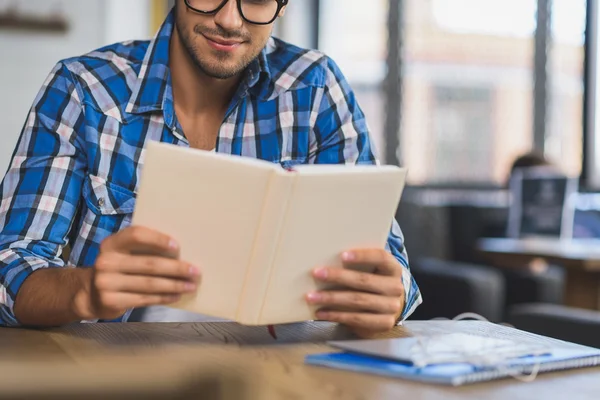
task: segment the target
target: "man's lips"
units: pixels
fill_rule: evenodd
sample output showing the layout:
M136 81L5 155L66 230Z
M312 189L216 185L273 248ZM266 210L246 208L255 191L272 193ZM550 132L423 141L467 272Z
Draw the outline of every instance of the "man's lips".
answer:
M243 42L239 40L231 40L203 35L206 39L209 45L214 48L221 51L232 51L239 47Z

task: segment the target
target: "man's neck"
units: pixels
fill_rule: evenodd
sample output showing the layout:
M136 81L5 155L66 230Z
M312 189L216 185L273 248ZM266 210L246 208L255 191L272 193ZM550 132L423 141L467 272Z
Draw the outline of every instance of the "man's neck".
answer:
M217 110L226 110L241 80L241 75L226 80L213 78L205 74L195 63L183 45L178 35L177 29L174 29L170 45L170 66L174 100L178 109L189 116L199 113Z

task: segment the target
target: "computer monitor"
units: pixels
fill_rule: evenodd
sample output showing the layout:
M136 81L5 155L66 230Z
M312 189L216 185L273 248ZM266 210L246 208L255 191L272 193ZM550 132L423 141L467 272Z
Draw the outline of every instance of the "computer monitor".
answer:
M540 166L542 167L515 168L510 181L510 194L511 198L509 212L509 218L507 226L507 236L511 238L540 237L572 238L575 212L575 202L579 183L577 178L568 177L558 172L552 167Z

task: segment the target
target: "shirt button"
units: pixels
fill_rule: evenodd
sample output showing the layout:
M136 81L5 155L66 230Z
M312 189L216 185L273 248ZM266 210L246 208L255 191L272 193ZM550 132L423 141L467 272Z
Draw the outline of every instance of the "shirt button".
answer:
M104 198L99 198L98 201L98 203L100 207L104 207L105 203L105 202Z

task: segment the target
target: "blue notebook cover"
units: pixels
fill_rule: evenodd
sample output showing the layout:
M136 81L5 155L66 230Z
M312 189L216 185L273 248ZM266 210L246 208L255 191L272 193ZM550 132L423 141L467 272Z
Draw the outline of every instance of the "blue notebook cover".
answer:
M456 386L508 377L513 373L529 374L539 364L539 372L546 372L596 366L600 365L600 350L581 346L575 348L557 348L550 354L539 356L532 356L516 359L508 365L495 368L483 368L461 363L429 366L422 368L416 367L410 363L391 361L381 358L349 353L333 353L309 355L305 359L306 364L358 372L432 383Z

